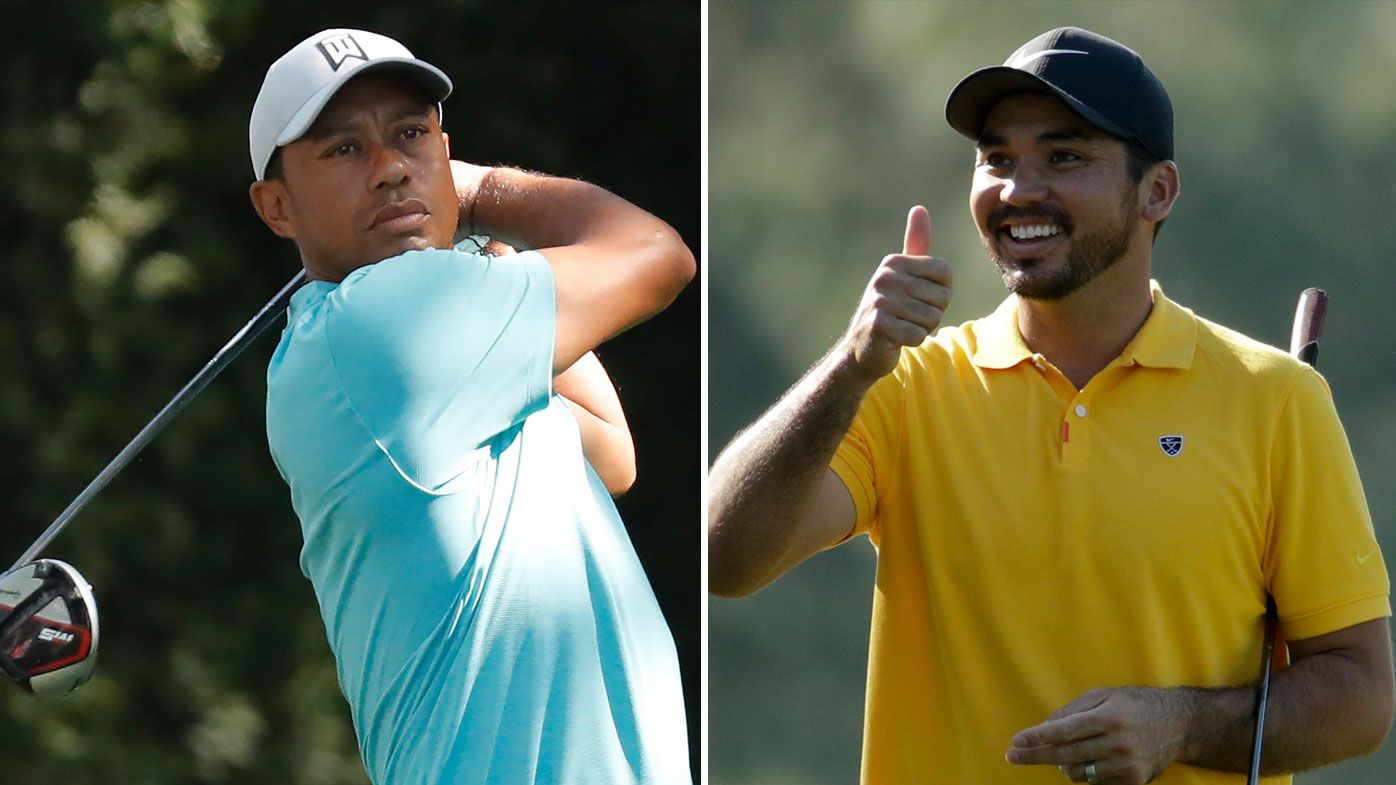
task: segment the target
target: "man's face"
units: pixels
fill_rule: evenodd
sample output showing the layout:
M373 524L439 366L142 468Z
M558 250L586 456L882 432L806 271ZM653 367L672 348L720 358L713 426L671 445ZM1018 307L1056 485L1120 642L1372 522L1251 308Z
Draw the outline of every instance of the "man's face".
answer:
M1028 299L1059 299L1077 290L1116 262L1141 238L1138 186L1128 174L1126 145L1095 128L1051 95L1025 94L1003 99L989 114L977 152L971 195L971 210L984 245L1009 290Z
M450 170L448 141L440 126L434 103L410 80L389 75L367 73L341 88L304 137L281 148L283 175L281 182L268 181L281 205L284 221L269 220L254 185L254 202L275 231L295 240L312 276L338 281L353 270L414 249L451 247L460 211Z

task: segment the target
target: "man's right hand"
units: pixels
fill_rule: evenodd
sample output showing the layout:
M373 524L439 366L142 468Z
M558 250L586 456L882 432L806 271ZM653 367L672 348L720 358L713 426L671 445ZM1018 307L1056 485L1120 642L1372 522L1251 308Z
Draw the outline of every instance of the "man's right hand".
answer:
M856 525L857 505L844 482L829 465L871 385L896 367L902 347L919 345L940 322L951 295L951 270L947 262L930 257L931 226L928 210L918 205L909 213L903 252L883 258L843 339L776 404L725 448L709 473L709 589L717 596L734 597L752 593L810 556L848 538Z
M931 232L930 214L925 207L919 205L912 208L908 215L903 253L885 256L872 277L846 334L841 342L845 355L855 373L870 385L896 368L902 347L920 345L939 325L950 302L952 290L952 269L947 261L930 256Z

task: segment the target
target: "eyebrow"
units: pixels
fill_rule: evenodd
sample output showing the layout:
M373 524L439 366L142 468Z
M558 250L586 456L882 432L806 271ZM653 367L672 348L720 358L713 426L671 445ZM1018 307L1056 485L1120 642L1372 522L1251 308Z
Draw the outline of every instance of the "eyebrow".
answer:
M1035 140L1039 143L1045 143L1069 141L1088 141L1098 135L1077 127L1047 131L1040 134ZM978 149L1005 146L1009 143L1005 137L991 133L986 133L980 137L976 145Z
M303 136L313 141L322 141L357 129L358 124L352 120L335 117L320 117ZM428 115L435 110L434 106L404 108L389 117L389 123L395 123L410 118Z

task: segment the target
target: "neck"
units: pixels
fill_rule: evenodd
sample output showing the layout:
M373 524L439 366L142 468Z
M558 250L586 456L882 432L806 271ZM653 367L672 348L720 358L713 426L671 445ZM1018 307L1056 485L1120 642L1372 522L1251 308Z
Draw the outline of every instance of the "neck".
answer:
M1049 359L1079 389L1119 356L1146 320L1152 307L1148 255L1140 259L1122 259L1075 292L1059 300L1019 300L1018 327L1027 347Z

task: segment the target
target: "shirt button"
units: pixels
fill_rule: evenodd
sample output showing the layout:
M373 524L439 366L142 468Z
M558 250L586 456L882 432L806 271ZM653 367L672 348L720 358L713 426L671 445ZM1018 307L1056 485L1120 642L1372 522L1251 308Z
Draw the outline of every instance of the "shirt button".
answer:
M1087 409L1084 405L1078 404L1074 409L1076 416L1081 417L1085 417L1087 413Z

